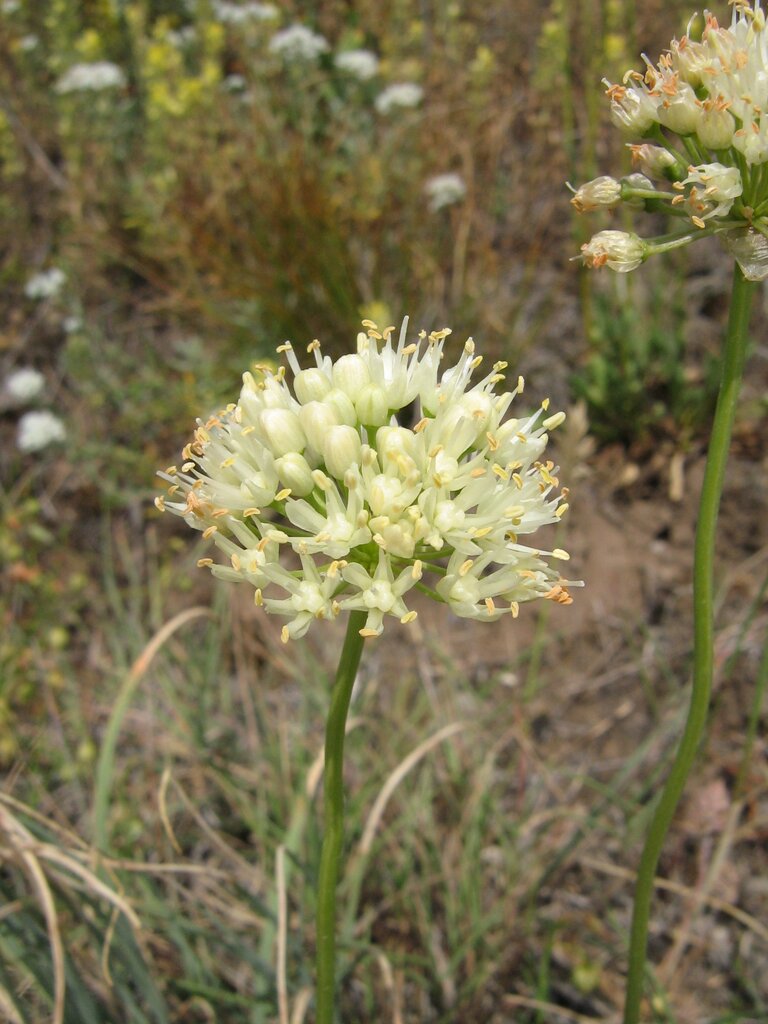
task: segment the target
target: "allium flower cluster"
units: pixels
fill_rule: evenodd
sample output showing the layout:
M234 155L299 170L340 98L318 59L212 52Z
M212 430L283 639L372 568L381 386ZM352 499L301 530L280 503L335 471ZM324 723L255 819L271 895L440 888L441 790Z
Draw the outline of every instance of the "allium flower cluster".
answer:
M278 9L274 4L257 2L257 0L238 4L227 0L213 0L212 9L215 17L222 23L234 25L241 25L250 21L261 22L276 19L279 15Z
M24 288L24 293L28 298L37 300L51 298L60 293L66 282L66 275L60 268L54 267L44 271L40 271L32 275L27 281Z
M21 416L18 423L17 444L19 450L25 453L35 453L55 443L66 441L66 429L62 420L53 413L47 410L36 410L28 412Z
M355 352L334 360L322 354L317 340L308 347L315 365L302 368L290 343L281 346L293 378L289 386L285 367L244 373L240 399L200 425L183 452L183 463L159 474L171 485L157 507L174 513L215 543L228 561L223 566L206 557L199 561L221 579L251 583L258 606L287 618L282 640L303 636L316 619L332 619L347 609L367 612L363 636L380 635L385 615L407 623L417 617L408 597L417 589L446 604L458 615L486 621L517 614L520 603L539 597L569 604L568 582L546 560L569 558L561 549L546 551L523 542L541 526L557 522L568 507L552 462L543 459L549 432L565 419L563 412L548 416L548 403L521 419L506 417L513 400L523 391L522 377L511 392L496 393L506 363L497 363L475 384L470 380L482 361L469 339L456 365L441 369L447 329L407 342L407 319L395 344L392 327L380 331L372 321L364 321Z
M361 81L368 81L378 73L379 67L379 60L376 54L369 50L363 49L355 49L338 52L334 59L335 66L342 71Z
M620 180L602 176L574 190L573 203L580 212L600 208L612 209L624 201L673 215L681 222L681 231L659 239L642 240L630 232L602 231L582 248L582 260L590 267L608 266L621 272L632 270L651 255L690 243L700 236L716 234L737 259L747 279L760 280L768 276L768 74L768 36L760 0L731 0L733 11L730 27L722 28L712 13L705 11L705 25L700 41L687 35L675 40L655 65L644 55L645 71L628 71L620 85L606 82L613 123L637 140L629 146L639 173Z
M3 384L3 390L13 401L19 404L25 404L39 397L45 386L45 379L42 373L31 367L24 367L10 373L6 378Z
M403 83L394 83L386 87L377 97L374 104L377 111L381 114L386 115L397 109L413 108L419 105L423 97L423 89L416 83L407 82Z
M467 190L465 182L459 174L452 172L436 175L428 179L424 187L425 192L429 199L429 206L432 211L437 211L443 208L460 202L465 198Z
M276 33L269 42L269 51L289 61L315 61L330 48L326 38L301 24L296 24Z
M54 88L57 93L64 94L79 91L98 91L110 88L123 88L126 83L125 75L121 68L113 63L106 61L79 63L68 68L58 80Z

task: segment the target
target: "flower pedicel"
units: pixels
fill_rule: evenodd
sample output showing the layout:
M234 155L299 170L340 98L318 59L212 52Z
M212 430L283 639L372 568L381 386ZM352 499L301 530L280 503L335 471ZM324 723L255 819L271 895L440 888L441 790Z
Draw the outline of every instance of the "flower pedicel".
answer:
M511 392L496 393L506 363L498 363L474 385L470 379L482 360L469 339L457 364L440 372L447 329L407 342L407 319L395 346L392 326L381 332L370 320L357 338L357 352L334 360L322 354L317 340L308 346L316 365L302 369L289 342L280 347L294 376L290 387L285 372L258 365L258 377L245 372L239 400L200 425L184 452L184 463L160 474L170 485L166 498L157 498L157 506L181 516L227 555L228 565L201 560L219 578L252 584L257 605L288 620L282 631L283 641L303 636L316 619L332 619L345 610L366 612L363 636L380 635L386 615L408 624L417 614L408 604L410 591L420 590L449 605L457 615L486 621L517 614L520 603L539 597L570 604L569 585L548 560L566 560L567 552L530 546L522 541L540 527L557 522L569 507L552 462L543 460L549 432L564 420L564 413L547 414L548 401L525 419L505 418L512 401L524 390L522 377Z

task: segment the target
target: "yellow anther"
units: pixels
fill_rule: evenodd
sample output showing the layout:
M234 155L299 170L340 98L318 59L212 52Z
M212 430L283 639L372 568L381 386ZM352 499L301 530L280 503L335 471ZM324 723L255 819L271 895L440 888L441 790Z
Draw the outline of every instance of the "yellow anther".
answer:
M516 472L512 474L512 478L514 482L518 489L522 489L523 485L523 479L519 473Z
M416 610L411 610L404 615L400 619L401 624L408 624L412 622L417 618L418 614Z
M240 558L237 553L232 553L231 558L231 563L234 570L239 572L241 569L241 562Z
M154 504L158 511L163 512L165 511L165 499L161 496L157 496L154 500Z
M463 578L471 569L474 563L472 559L466 559L458 569L458 575Z
M284 501L290 496L291 492L291 488L282 488L275 496L275 501Z
M177 475L178 471L177 467L175 465L171 465L166 468L165 473L168 475L173 476Z
M215 525L211 525L204 530L202 534L203 538L207 540L211 537L218 531L218 527Z
M379 634L379 632L373 629L369 628L364 628L359 630L359 635L365 638L377 637Z
M486 607L488 614L493 615L496 609L493 599L489 597L485 599L484 603Z
M213 559L209 558L202 558L197 561L196 565L201 568L208 567L214 564Z
M559 548L555 548L552 552L552 557L557 559L567 561L571 559L569 553L564 550Z
M244 510L243 515L244 518L249 517L256 517L261 514L261 509L256 507L252 507Z
M287 644L290 638L290 634L288 626L283 626L281 632L281 640L283 644Z
M568 503L561 504L556 510L555 514L559 520L567 511L569 507Z

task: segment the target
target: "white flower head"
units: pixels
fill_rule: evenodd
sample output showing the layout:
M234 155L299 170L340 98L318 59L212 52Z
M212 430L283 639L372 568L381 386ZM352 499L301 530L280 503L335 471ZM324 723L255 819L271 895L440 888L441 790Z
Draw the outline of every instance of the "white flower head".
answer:
M326 38L301 24L295 24L276 33L271 39L269 45L269 51L289 61L314 61L330 49Z
M28 298L37 300L55 297L62 289L66 281L66 275L60 268L54 267L46 271L38 272L28 279L25 285L24 292Z
M340 70L361 81L367 81L375 77L379 69L379 60L374 52L364 49L354 49L337 53L334 59L335 66Z
M259 607L289 619L282 638L301 637L317 619L331 619L344 610L366 611L365 635L379 635L388 616L407 624L417 616L405 595L420 589L461 614L488 621L518 610L519 603L541 596L569 603L567 583L547 560L567 558L563 551L546 551L522 542L540 527L557 522L568 507L552 462L543 458L548 433L562 422L563 414L547 415L547 401L531 415L510 419L506 413L524 386L521 377L512 391L497 393L506 363L497 363L476 382L471 379L482 362L470 338L454 366L442 367L448 329L407 339L407 318L398 335L366 319L355 351L335 360L323 355L316 340L307 348L315 366L302 367L290 343L280 346L293 379L290 385L285 367L244 374L239 400L202 423L183 453L183 463L159 474L171 486L156 505L179 516L214 542L227 559L225 566L208 558L200 561L219 577L252 584Z
M78 63L68 68L58 80L54 88L57 93L64 94L80 91L99 91L114 88L123 88L126 84L126 77L121 68L115 64L107 61L99 61L87 63Z
M404 109L413 108L419 105L424 97L423 89L416 83L406 82L404 83L394 83L386 87L377 97L374 104L377 111L381 114L386 115L397 109Z
M275 5L268 3L252 2L235 3L230 0L213 0L212 9L215 18L224 24L237 25L242 25L248 22L262 22L274 20L280 15L278 9Z
M45 386L45 379L42 373L30 367L25 367L17 370L8 375L4 382L3 389L8 396L19 404L25 404L31 402L41 394Z
M430 209L435 212L443 208L460 202L466 197L467 187L462 177L456 173L450 172L434 176L427 180L424 190L428 197Z
M40 451L53 444L62 442L67 438L66 429L61 419L48 410L26 412L18 421L17 444L19 450L25 453L34 453Z
M717 234L735 256L742 269L764 280L768 274L763 260L743 255L768 235L768 176L762 166L768 163L768 30L760 0L730 0L732 13L729 26L721 26L713 12L704 11L705 26L699 42L690 38L690 33L674 40L655 64L643 54L644 71L629 70L618 85L607 83L613 123L638 140L631 145L634 161L645 175L671 185L645 198L645 208L685 218L681 230L648 242L645 256L685 245L704 235ZM607 265L621 272L642 261L613 258L606 250L594 249L591 242L584 250L584 261L591 266ZM631 189L624 189L619 202L632 201ZM728 246L729 235L736 244Z

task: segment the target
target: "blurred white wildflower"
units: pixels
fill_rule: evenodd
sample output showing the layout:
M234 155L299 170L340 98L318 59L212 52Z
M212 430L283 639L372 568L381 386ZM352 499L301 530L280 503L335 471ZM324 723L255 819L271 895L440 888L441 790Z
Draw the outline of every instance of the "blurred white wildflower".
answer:
M654 211L663 210L685 222L681 231L658 240L648 239L645 256L682 246L708 234L716 234L737 259L745 275L754 281L768 277L768 269L762 256L768 225L768 118L768 32L760 0L731 0L733 9L730 27L721 27L715 15L705 10L705 25L699 42L686 35L673 41L655 65L644 55L645 70L627 72L620 85L607 83L613 122L626 132L650 141L630 146L636 165L648 176L671 183L671 188L649 191L646 186L634 187L625 179L621 182L620 202L638 200ZM574 203L585 211L596 205L616 206L615 192L603 203L576 202L595 181L577 190ZM628 269L627 261L591 260L589 245L583 249L588 265Z
M43 390L45 385L45 379L42 373L32 367L25 367L14 371L7 376L4 382L3 389L8 396L16 402L25 404L37 398Z
M195 25L187 25L177 29L169 29L165 35L166 41L176 48L181 49L192 44L195 41L196 35Z
M379 60L374 52L364 49L355 49L341 52L335 55L334 62L337 68L362 81L370 80L377 74L379 67Z
M20 50L24 52L31 52L39 46L40 41L38 36L34 34L27 34L20 39L18 45Z
M234 73L226 76L222 81L222 86L226 91L233 92L242 92L247 86L247 82L244 76Z
M75 315L65 317L62 323L63 331L68 334L81 330L83 326L83 321L79 316Z
M33 453L41 450L54 443L63 442L66 438L66 430L62 421L52 412L45 410L27 412L21 416L18 423L17 446L22 452Z
M300 24L296 24L276 33L269 42L269 51L289 61L311 61L315 60L329 49L329 44L323 36Z
M529 416L505 418L511 404L524 388L520 377L511 392L496 393L507 363L498 362L474 385L470 377L483 361L470 338L456 364L441 371L447 329L407 342L407 319L395 344L392 327L380 331L372 321L364 321L355 352L332 361L315 341L308 347L315 365L302 369L289 342L281 346L294 379L290 387L285 368L258 367L259 378L245 372L239 400L202 423L183 452L183 463L159 474L171 486L157 507L174 513L215 543L229 561L223 566L206 557L198 563L223 579L252 584L257 605L290 619L282 631L283 640L302 636L315 619L332 619L347 608L368 611L363 635L380 635L385 615L407 624L416 617L405 596L415 588L448 605L459 615L486 621L518 613L519 603L542 597L569 605L568 583L546 559L568 559L567 552L528 546L522 540L544 525L556 523L567 509L567 490L560 487L553 462L542 460L549 432L564 420L564 413L548 414L548 401Z
M31 299L44 299L53 297L61 291L66 281L66 274L59 268L53 267L46 271L40 271L29 278L25 285L24 291L26 296Z
M122 69L115 64L107 61L99 61L88 63L81 63L73 65L64 72L53 87L58 94L65 94L77 91L97 91L112 88L120 88L126 85L126 78Z
M377 97L375 101L376 110L382 114L387 114L398 108L412 108L418 106L423 97L423 90L418 84L410 83L394 83L386 87Z
M460 202L465 198L467 190L465 182L459 174L451 172L437 175L427 180L424 190L429 199L430 210L437 211L443 208Z
M220 21L226 24L240 25L248 21L268 21L276 19L279 14L278 8L273 4L256 2L247 2L240 4L234 3L229 0L214 0L212 7L213 15Z

